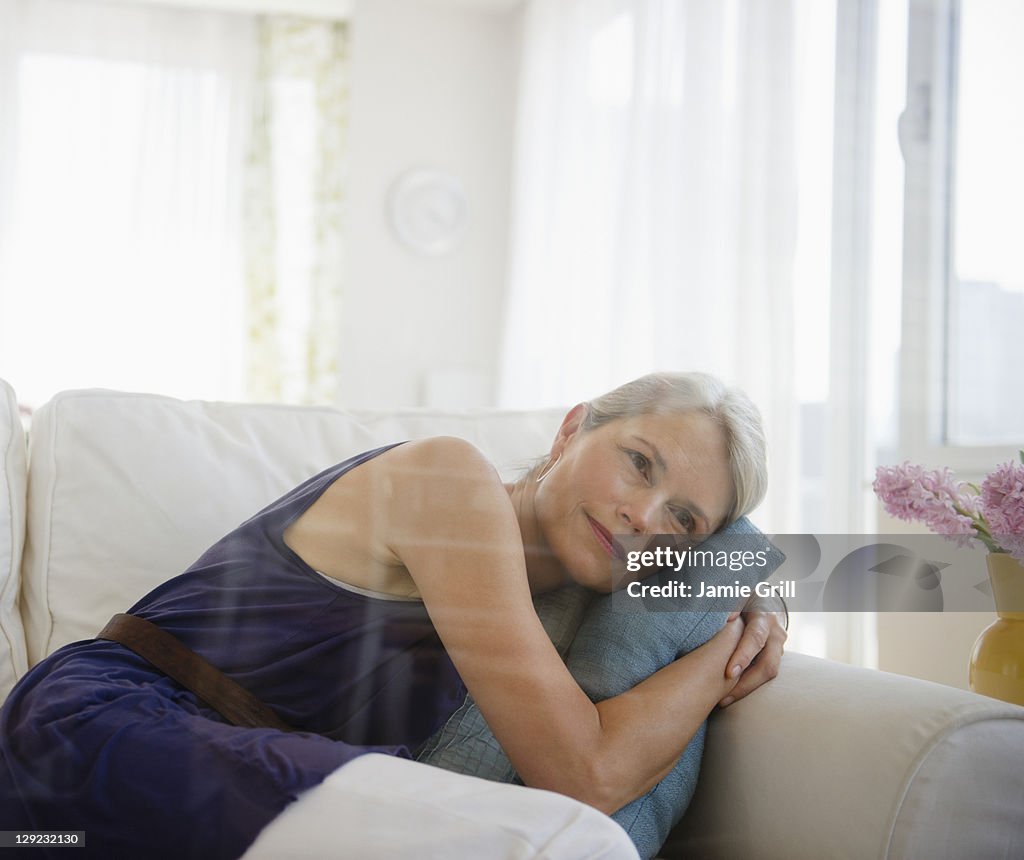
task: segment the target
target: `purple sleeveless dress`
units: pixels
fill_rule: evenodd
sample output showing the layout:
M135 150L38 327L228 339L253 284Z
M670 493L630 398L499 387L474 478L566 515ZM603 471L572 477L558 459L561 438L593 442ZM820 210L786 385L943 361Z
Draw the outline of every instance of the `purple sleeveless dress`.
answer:
M405 756L428 738L463 701L466 691L420 602L374 598L337 586L309 567L284 544L283 531L339 477L390 447L363 453L315 476L235 529L209 549L183 574L158 587L128 610L167 630L273 708L297 733L234 727L182 687L116 642L90 640L69 644L38 664L20 681L0 712L0 830L85 830L85 848L71 851L76 857L231 858L240 856L265 826L301 793L362 753L373 751ZM344 856L344 834L339 833L339 856Z

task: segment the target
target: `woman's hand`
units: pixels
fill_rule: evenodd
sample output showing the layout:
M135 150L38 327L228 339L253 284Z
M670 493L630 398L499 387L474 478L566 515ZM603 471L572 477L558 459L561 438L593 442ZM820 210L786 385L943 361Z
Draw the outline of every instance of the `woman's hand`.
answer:
M727 707L777 676L787 635L784 624L785 612L770 610L752 603L749 609L742 613L745 623L742 637L727 665L727 677L740 678L729 694L718 703L722 707ZM730 618L741 613L736 612Z

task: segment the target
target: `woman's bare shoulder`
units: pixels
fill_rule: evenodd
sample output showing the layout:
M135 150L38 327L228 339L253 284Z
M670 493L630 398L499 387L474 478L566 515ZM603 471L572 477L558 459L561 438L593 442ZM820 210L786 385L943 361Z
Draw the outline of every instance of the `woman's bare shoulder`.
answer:
M469 441L453 436L438 436L408 442L389 451L381 457L376 469L379 479L387 483L392 500L401 504L403 493L407 501L418 499L429 500L431 508L444 508L451 504L467 505L471 502L482 503L487 497L502 508L509 505L508 495L498 471L488 458Z
M513 582L523 595L522 608L532 613L520 527L509 493L495 468L475 446L464 440L451 437L437 437L405 444L386 454L387 505L381 520L386 521L386 551L406 567L429 608L460 605L465 600L478 600L468 592L485 572L495 580Z
M477 477L482 476L498 478L497 470L484 454L472 443L459 437L451 436L435 436L422 439L412 440L396 447L388 452L388 459L393 463L403 463L425 469L431 473L438 472L459 477L465 475Z
M409 592L409 569L439 553L450 555L450 546L466 543L468 532L502 534L506 543L518 533L508 494L493 466L481 452L469 442L453 437L433 437L398 445L348 471L285 531L285 542L309 565L345 582L377 590L405 594Z

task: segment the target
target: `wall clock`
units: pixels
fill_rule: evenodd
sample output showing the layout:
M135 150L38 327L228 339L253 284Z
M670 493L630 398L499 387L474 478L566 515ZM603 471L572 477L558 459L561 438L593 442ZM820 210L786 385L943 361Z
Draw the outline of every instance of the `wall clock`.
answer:
M402 174L395 182L390 191L388 207L390 223L398 239L413 251L428 255L442 255L454 249L463 236L468 222L468 206L464 188L456 177L438 170L415 169Z

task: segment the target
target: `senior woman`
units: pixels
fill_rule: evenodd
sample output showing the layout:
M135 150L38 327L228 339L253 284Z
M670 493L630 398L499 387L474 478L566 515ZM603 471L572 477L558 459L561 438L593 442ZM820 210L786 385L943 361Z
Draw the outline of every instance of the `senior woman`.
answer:
M503 484L493 466L469 443L445 436L390 446L358 455L312 478L229 533L185 572L142 598L129 612L177 648L189 649L271 708L268 726L239 727L143 657L131 637L110 636L71 644L52 654L24 677L0 711L0 829L86 830L88 855L237 857L295 797L367 752L406 756L433 734L470 694L525 784L567 795L609 814L645 793L667 775L715 705L746 694L776 673L785 634L771 613L732 617L710 640L622 694L594 704L573 679L538 619L531 596L572 582L603 593L628 582L622 540L669 534L697 541L752 509L764 493L764 444L756 411L744 396L701 374L647 376L568 412L542 465L515 483Z

